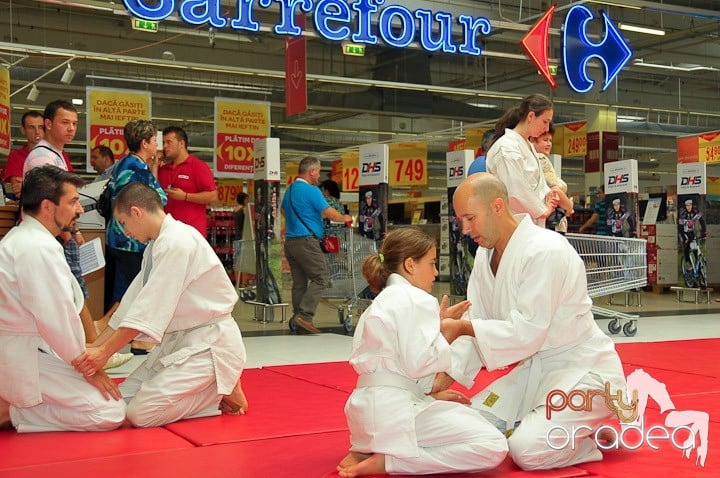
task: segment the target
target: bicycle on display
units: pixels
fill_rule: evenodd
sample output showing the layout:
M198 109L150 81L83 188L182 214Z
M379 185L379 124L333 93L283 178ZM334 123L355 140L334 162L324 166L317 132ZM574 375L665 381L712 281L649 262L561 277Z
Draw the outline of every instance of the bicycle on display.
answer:
M705 237L694 239L686 246L688 249L687 254L683 254L682 265L683 274L686 287L691 288L697 287L703 289L707 288L706 260L702 250L705 239Z

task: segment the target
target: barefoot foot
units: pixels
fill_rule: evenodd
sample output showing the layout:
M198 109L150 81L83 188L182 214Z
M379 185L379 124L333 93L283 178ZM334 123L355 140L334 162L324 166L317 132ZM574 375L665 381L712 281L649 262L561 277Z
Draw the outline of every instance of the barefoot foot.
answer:
M344 478L353 478L359 476L382 474L386 472L385 467L385 455L376 453L364 460L356 464L345 467L338 471L340 476Z
M244 415L248 409L248 402L241 386L241 381L239 378L232 392L228 395L223 396L219 406L222 413L232 415Z
M337 472L338 471L349 466L355 465L367 459L372 455L368 454L364 454L356 452L350 452L340 463L337 468Z
M10 403L0 398L0 430L11 429L12 425L10 417Z

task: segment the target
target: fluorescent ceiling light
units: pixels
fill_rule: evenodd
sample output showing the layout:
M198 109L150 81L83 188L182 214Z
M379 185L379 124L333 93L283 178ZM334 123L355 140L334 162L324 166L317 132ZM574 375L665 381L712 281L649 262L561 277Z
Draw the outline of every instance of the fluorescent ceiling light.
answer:
M663 69L668 70L689 72L700 71L720 71L718 68L713 67L694 64L689 64L683 63L676 65L667 65L649 62L646 62L641 58L633 61L632 65L637 66L641 66L651 68Z
M616 120L618 122L622 122L620 123L627 122L640 121L644 121L647 119L643 116L621 115L617 115Z
M646 27L624 23L619 23L619 28L622 30L648 34L662 36L666 35L666 32L664 30Z
M642 7L635 5L624 3L610 1L598 0L587 0L587 2L581 2L584 3L592 3L601 4L609 6L613 6L623 8L641 10Z
M486 103L472 102L470 102L466 103L470 106L481 108L487 108L494 109L498 107L497 105L493 104Z
M79 106L84 104L84 100L80 98L72 98L71 102L73 105L77 105Z

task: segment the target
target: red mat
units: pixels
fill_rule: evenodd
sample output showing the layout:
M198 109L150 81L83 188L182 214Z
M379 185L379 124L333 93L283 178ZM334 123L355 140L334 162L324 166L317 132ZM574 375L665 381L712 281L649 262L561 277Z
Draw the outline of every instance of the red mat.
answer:
M701 339L699 340L689 340L642 343L631 343L615 344L623 363L640 367L645 366L694 374L716 377L720 377L720 339Z
M176 450L193 448L192 444L178 436L162 428L138 429L125 428L109 432L56 432L19 434L14 431L0 432L0 470L8 470L29 465L48 464L109 456L125 456L161 450Z
M332 362L322 364L322 368L314 364L288 365L264 367L263 370L269 371L289 376L316 384L321 385L351 393L354 389L357 381L357 376L351 366L348 362Z
M118 456L66 462L50 465L41 465L8 471L0 471L0 478L76 478L80 476L97 476L105 478L125 478L135 476L151 476L155 478L224 478L229 476L287 478L334 478L338 476L334 468L345 455L349 446L347 432L324 433L194 448L169 452L165 451L122 457ZM539 477L544 478L567 478L587 476L588 472L576 467L538 472L523 472L507 459L499 468L489 473L432 475L439 478L480 478L490 476L517 478ZM409 475L392 475L398 478ZM385 477L390 475L374 475Z
M164 426L169 430L199 446L210 445L341 430L348 430L344 412L344 406L348 396L346 392L315 384L282 374L259 369L248 369L242 375L243 388L249 401L249 413L244 416L222 416L182 421ZM321 371L325 364L315 364Z

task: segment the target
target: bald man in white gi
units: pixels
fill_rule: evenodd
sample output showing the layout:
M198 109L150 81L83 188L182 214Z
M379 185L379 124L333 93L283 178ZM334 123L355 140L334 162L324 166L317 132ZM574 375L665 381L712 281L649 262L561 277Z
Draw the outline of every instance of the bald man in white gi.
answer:
M456 190L453 200L454 208L466 234L479 244L468 288L468 298L472 305L465 317L471 320L443 320L443 333L461 358L449 375L469 388L480 368L493 370L518 363L510 373L494 382L474 398L472 406L502 430L513 431L508 440L509 456L524 470L559 468L603 459L592 433L605 421L618 416L606 405L603 396L593 397L591 411L575 411L567 407L545 406L548 395L555 389L568 394L573 391L604 390L607 382L612 393L626 390L624 374L613 343L594 322L583 261L563 236L534 225L528 214L513 215L508 206L507 189L497 178L485 173L478 173L465 180ZM575 427L576 433L563 445Z
M80 177L53 166L36 167L26 175L22 189L24 220L0 241L0 428L14 427L19 432L68 431L104 431L116 428L124 422L126 407L117 386L102 369L83 376L72 367L71 361L84 352L86 339L79 314L84 302L84 296L66 261L62 246L56 238L61 232L71 230L83 211L77 190L84 183Z
M73 363L78 370L87 374L100 370L108 357L142 333L148 340L158 343L142 365L131 374L119 388L128 403L127 418L135 427L154 427L184 419L217 415L222 411L231 414L243 414L248 406L240 384L240 377L247 357L239 328L230 314L239 298L221 262L205 238L194 228L176 220L164 212L158 192L143 183L135 182L124 187L114 201L114 215L130 237L149 243L143 255L141 270L129 287L107 328L87 351Z

